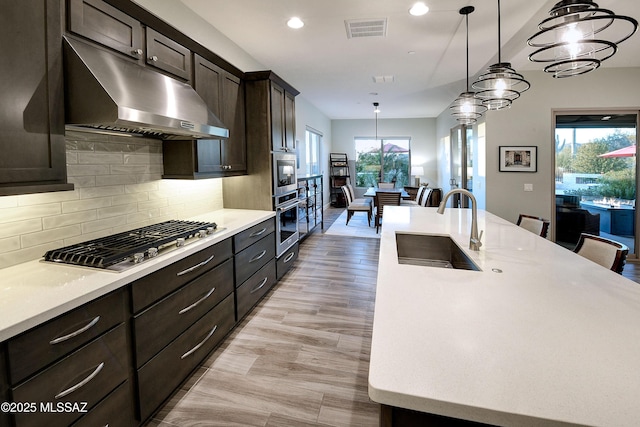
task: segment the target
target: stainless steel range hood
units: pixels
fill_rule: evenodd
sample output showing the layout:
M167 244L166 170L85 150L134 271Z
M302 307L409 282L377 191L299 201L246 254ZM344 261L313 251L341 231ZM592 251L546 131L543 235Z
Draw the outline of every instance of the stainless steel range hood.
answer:
M191 86L150 69L128 61L108 52L74 39L65 38L65 108L67 128L98 132L122 132L128 134L138 134L165 140L176 139L211 139L228 138L229 132L224 125L207 107L205 103Z

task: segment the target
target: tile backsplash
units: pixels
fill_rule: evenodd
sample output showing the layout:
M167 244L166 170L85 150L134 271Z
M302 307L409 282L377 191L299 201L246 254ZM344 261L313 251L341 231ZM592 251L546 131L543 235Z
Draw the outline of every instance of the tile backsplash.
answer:
M71 131L66 135L68 181L75 184L75 190L59 192L0 197L0 269L27 261L38 259L48 250L170 219L186 219L207 212L223 208L222 179L190 180L162 180L162 141L137 137L111 136Z

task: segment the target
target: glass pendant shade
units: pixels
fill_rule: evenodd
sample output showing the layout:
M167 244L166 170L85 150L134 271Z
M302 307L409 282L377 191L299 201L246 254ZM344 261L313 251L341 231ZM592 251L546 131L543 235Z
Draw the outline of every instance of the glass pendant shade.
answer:
M482 100L483 104L490 110L497 110L509 108L514 100L520 97L520 94L530 88L530 83L520 74L515 71L509 62L501 62L501 55L500 16L500 0L498 0L498 63L492 65L486 70L472 86L476 91L476 97Z
M603 61L617 53L618 45L633 35L637 31L638 23L634 18L617 15L609 10L599 8L597 4L589 0L563 0L556 4L548 14L552 15L539 24L540 31L529 38L527 43L531 46L538 49L529 55L529 60L547 64L543 70L557 78L569 77L586 73L597 69Z
M476 98L474 92L462 92L459 97L454 100L450 108L452 116L455 117L460 124L471 125L477 122L477 121L487 109L480 99Z
M468 22L468 15L476 9L472 6L468 6L460 9L459 13L466 16L466 71L467 91L460 94L460 96L454 100L450 108L452 116L455 117L460 124L469 125L476 123L483 113L487 111L487 107L483 105L482 101L477 98L475 93L469 90L469 71Z

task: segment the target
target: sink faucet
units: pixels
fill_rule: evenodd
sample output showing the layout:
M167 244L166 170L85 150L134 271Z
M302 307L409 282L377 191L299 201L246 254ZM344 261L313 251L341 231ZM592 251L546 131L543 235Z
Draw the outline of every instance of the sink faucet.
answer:
M479 251L480 246L482 246L481 238L482 236L482 231L478 235L477 218L477 204L476 200L474 196L470 191L461 188L457 188L450 191L445 195L437 210L438 214L443 214L445 210L445 206L447 201L450 196L456 193L462 194L467 196L471 199L472 203L472 218L471 233L470 238L469 249L476 251Z

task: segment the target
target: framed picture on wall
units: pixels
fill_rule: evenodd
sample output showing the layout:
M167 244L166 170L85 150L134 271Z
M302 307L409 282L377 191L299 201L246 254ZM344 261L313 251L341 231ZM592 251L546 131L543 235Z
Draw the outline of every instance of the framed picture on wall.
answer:
M537 146L499 146L499 172L537 172Z

